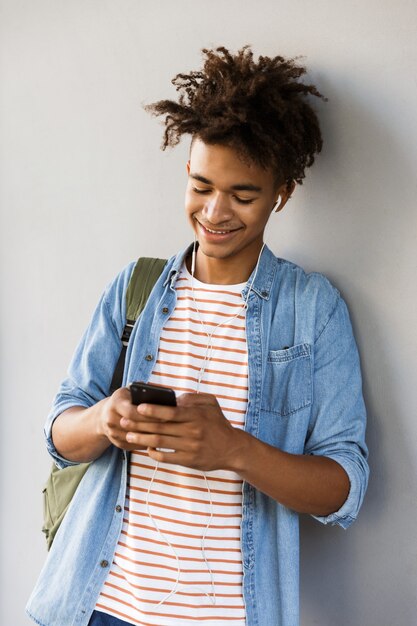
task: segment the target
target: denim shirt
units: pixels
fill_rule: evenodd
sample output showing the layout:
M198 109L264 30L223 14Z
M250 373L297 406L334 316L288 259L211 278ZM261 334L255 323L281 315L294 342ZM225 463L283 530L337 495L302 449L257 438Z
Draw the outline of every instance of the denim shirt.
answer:
M350 479L350 492L340 510L317 520L347 528L357 517L368 482L367 449L364 441L366 417L362 394L359 358L346 306L339 293L324 276L316 273L307 274L298 266L277 257L265 246L248 302L247 317L247 338L249 369L249 389L245 428L248 433L273 446L294 454L323 455L333 459L343 467ZM125 452L111 445L89 468L79 487L56 537L27 606L27 612L37 623L46 626L86 626L111 563L121 528L125 498L128 459ZM245 482L243 488L242 544L243 584L247 626L297 626L299 622L299 539L298 514L282 505ZM51 437L52 423L59 414L73 406L89 407L107 396L121 346L120 339L125 323L125 293L133 267L130 263L105 290L71 362L67 377L62 383L45 427L48 450L59 467L74 464L58 455ZM187 249L169 260L133 330L127 353L124 381L148 380L155 363L161 331L176 304L175 284ZM246 299L248 285L241 294Z

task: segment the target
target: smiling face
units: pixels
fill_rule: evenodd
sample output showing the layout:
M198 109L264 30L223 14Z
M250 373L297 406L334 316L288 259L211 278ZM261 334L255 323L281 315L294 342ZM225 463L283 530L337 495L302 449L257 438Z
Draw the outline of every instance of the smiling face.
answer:
M285 184L277 187L272 171L263 169L256 165L242 160L235 150L229 147L217 144L209 145L196 138L192 144L190 160L187 164L188 180L185 202L187 216L199 243L197 254L195 276L203 282L218 284L230 284L243 282L248 279L255 265L262 246L264 229L279 195L281 195L280 209L290 196Z

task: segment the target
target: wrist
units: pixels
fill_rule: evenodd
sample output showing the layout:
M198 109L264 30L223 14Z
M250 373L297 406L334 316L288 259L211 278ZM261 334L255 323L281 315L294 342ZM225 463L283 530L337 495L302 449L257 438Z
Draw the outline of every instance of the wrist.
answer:
M244 473L248 465L248 461L251 457L251 449L254 441L255 441L254 437L242 429L234 428L234 437L229 451L228 462L228 466L226 469L233 471L241 475Z
M95 431L98 438L103 440L108 440L106 433L106 423L105 416L108 402L109 398L105 398L90 408L95 428Z

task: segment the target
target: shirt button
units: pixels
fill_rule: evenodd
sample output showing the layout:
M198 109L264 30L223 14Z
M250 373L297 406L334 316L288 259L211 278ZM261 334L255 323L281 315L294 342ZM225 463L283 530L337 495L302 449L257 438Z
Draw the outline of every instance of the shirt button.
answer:
M122 507L119 505L118 504L115 508L116 512L120 513L122 511Z
M167 307L163 307L162 311L165 315L166 314L169 312L169 308Z
M108 567L109 563L107 560L102 560L100 564L101 567L104 568Z
M154 360L153 359L153 356L150 354L148 354L145 356L145 360L150 361Z
M262 291L262 294L261 295L266 298L268 296L268 292L266 291Z

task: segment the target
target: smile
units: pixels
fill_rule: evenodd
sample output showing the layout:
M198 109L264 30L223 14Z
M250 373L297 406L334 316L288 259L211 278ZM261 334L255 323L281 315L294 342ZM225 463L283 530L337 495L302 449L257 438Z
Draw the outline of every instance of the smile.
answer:
M198 221L199 226L207 233L209 233L213 235L230 235L240 229L238 228L234 229L222 230L212 229L205 226L199 222Z
M233 231L227 231L213 230L206 227L204 227L208 232L216 234L226 234Z

